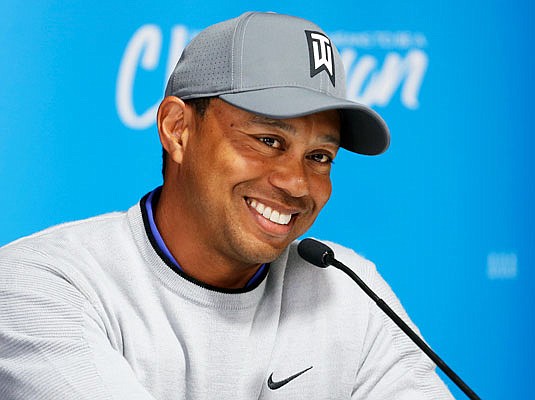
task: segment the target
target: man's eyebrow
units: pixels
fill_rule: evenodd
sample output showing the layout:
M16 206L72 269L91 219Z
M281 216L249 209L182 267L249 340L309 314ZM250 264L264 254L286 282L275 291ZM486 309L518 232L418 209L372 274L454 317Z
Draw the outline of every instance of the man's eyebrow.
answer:
M247 124L255 124L262 125L273 128L277 128L295 135L296 131L295 127L281 120L271 118L259 115L254 115L252 119L247 122ZM321 141L339 146L340 145L340 141L337 136L337 135L326 133L320 136Z
M340 145L340 141L338 137L334 135L330 134L325 134L321 136L322 141L333 144L339 147Z

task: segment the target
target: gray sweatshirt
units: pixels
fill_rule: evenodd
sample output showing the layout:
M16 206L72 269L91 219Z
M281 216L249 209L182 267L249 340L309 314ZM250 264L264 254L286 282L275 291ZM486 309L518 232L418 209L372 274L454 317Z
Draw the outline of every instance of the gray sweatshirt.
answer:
M452 399L451 395L437 375L433 364L375 305L348 277L335 269L319 269L308 264L297 255L295 242L270 267L269 272L257 287L246 290L225 292L204 287L179 274L164 262L151 243L143 218L142 208L139 204L123 213L114 213L54 227L12 243L0 249L0 399L92 399L194 400L207 399L373 399L420 400ZM373 264L345 248L332 244L338 258L349 266L413 327L406 314L391 290L378 274Z

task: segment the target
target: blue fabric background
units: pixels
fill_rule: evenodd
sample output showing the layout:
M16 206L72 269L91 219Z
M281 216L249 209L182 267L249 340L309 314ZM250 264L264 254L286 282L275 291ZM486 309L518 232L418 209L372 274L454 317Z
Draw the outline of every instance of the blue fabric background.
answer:
M533 380L534 332L534 174L532 121L534 56L533 5L529 2L475 1L471 2L383 1L374 2L346 1L327 2L298 0L293 2L256 1L254 8L298 15L313 20L332 35L346 57L353 56L348 75L353 79L352 93L371 104L387 120L393 136L390 151L378 157L363 157L342 151L333 169L334 192L331 200L309 235L344 243L373 260L394 289L433 348L485 399L529 398ZM136 32L143 27L162 39L152 66L134 65L136 73L131 85L133 110L140 115L161 99L165 85L170 48L208 25L240 14L252 7L248 1L221 2L139 1L49 1L0 2L0 209L0 245L53 224L129 207L160 183L160 148L154 123L135 130L124 120L116 100L123 56ZM380 83L398 75L401 80L379 99ZM417 89L404 94L414 68L419 68ZM360 82L357 74L368 65L370 69ZM398 64L386 74L386 59ZM457 398L465 397L447 381Z

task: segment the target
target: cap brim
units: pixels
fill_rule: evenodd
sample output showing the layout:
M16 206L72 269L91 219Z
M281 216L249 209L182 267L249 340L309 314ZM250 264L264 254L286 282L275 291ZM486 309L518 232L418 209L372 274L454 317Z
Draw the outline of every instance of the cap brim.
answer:
M365 105L334 97L304 88L294 87L276 87L236 93L220 94L219 98L234 106L259 115L277 119L298 117L323 111L336 109L341 111L341 147L353 152L368 155L375 155L383 153L388 147L390 142L390 136L388 128L383 119L374 111Z

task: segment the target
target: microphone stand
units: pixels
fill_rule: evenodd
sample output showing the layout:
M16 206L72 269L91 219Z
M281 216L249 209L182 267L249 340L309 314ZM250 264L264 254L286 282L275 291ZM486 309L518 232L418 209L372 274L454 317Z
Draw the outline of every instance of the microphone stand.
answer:
M378 307L388 315L405 334L410 337L415 344L426 354L471 400L480 400L480 397L453 371L410 327L380 298L375 293L349 268L337 260L333 258L330 265L332 265L336 268L341 270L351 277L361 288L369 296L374 300Z
M324 268L331 265L347 274L352 280L356 282L359 286L377 305L387 316L391 318L396 325L443 371L471 400L481 400L481 398L430 348L399 316L358 277L351 269L336 259L333 250L326 245L313 239L308 238L301 241L298 247L298 252L303 259L319 267Z

